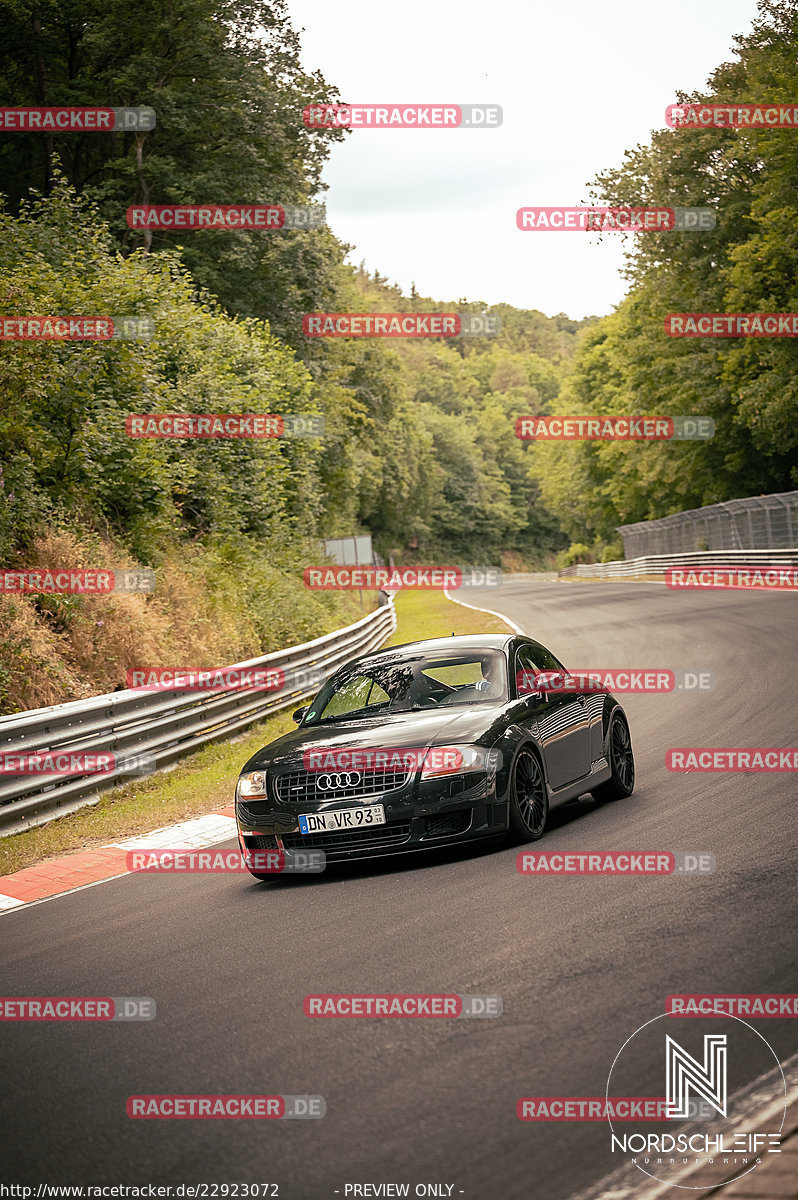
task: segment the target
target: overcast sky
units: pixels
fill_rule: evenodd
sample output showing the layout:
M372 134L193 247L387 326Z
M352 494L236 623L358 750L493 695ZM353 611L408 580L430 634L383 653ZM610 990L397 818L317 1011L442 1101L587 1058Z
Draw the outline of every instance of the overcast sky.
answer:
M676 90L702 89L711 70L732 56L732 36L750 31L756 0L626 0L405 0L400 4L377 0L287 0L295 26L301 33L305 69L320 69L346 102L498 103L505 117L500 129L355 129L333 149L325 172L327 217L336 235L354 246L349 259L378 269L408 292L412 281L421 293L442 300L465 298L579 316L608 313L625 293L620 236L577 233L519 232L514 218L518 207L589 204L588 183L598 171L621 163L625 149L647 142L653 129L665 127L664 108L676 100Z

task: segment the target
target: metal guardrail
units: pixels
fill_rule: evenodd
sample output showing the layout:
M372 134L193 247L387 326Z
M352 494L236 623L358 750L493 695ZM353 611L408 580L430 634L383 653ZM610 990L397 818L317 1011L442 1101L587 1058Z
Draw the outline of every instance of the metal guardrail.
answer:
M591 564L575 564L558 571L558 578L578 577L583 578L628 578L664 575L667 568L692 565L717 566L736 565L740 566L773 565L791 566L798 565L798 548L782 550L735 550L698 551L668 555L646 556L633 559Z
M381 646L396 629L396 616L392 598L356 623L315 640L220 669L224 672L260 668L280 669L286 677L279 692L265 692L262 686L199 692L175 688L159 688L148 692L130 689L16 714L0 719L0 755L61 753L84 754L110 753L124 761L107 774L23 775L0 775L0 836L6 836L47 822L97 800L99 792L142 773L141 760L155 771L208 743L223 740L272 713L285 708L318 690L322 681L346 662Z

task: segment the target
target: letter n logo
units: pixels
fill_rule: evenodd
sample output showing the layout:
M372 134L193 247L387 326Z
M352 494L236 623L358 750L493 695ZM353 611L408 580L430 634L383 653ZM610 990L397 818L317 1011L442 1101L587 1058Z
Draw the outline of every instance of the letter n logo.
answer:
M689 1094L690 1090L710 1103L722 1116L726 1118L727 1096L727 1039L725 1035L704 1035L704 1061L702 1065L668 1035L666 1035L666 1097L668 1118L681 1118L686 1119L690 1116L689 1105Z

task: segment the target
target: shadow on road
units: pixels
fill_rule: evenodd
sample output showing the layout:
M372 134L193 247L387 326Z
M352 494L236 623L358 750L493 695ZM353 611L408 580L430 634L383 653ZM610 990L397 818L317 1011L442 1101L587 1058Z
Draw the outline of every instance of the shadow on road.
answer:
M442 866L484 858L489 855L501 855L514 856L522 846L510 841L503 835L494 836L444 848L432 848L383 856L376 858L329 863L324 871L318 874L297 874L277 876L269 881L253 881L249 892L253 895L261 895L280 889L318 887L347 880L361 879L432 870ZM546 835L539 843L529 843L529 848L556 849L556 841L552 846L552 834L603 807L588 794L558 807L550 815Z

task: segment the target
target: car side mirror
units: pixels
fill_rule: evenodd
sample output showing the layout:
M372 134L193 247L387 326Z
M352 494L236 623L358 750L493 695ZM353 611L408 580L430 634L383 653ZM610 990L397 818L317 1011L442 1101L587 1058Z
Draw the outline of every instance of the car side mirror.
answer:
M545 670L538 673L528 672L519 673L518 682L518 688L519 698L538 701L548 701L552 693L559 693L571 689L567 687L567 683L570 678L564 671L556 670Z
M554 691L561 691L564 689L568 676L564 673L560 671L550 671L544 673L545 683L544 691L548 693Z
M298 725L300 724L311 707L310 705L306 705L295 710L292 715L293 722Z
M538 701L546 698L547 693L544 688L540 688L540 682L541 676L536 672L529 670L522 670L518 672L516 680L518 698L527 701Z

